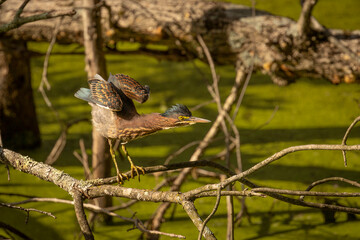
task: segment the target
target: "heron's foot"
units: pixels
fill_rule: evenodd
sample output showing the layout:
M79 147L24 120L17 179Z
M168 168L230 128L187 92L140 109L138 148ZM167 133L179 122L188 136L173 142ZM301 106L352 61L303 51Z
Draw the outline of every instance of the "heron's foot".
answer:
M122 184L120 185L124 184L124 180L129 180L128 176L125 174L118 172L117 173L117 180L118 184Z
M140 180L140 176L139 172L140 172L144 175L145 175L145 171L142 167L136 166L133 164L131 164L131 178L134 178L134 173L136 173L135 177L136 176L138 176L139 182Z

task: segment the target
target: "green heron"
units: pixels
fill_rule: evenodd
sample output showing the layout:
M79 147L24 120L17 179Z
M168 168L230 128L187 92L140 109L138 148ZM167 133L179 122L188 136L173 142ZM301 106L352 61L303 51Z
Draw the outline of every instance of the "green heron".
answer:
M75 97L87 101L92 107L92 120L94 128L103 136L108 139L111 155L116 169L118 182L123 184L123 179L128 177L120 173L113 148L114 141L119 140L123 151L131 166L131 177L133 178L135 172L140 178L139 171L145 174L144 168L134 165L124 145L133 140L156 132L165 129L190 125L197 123L206 123L211 121L201 118L193 117L191 112L185 105L177 104L171 107L163 113L153 113L141 115L138 113L132 100L143 103L148 99L150 91L149 87L140 85L137 81L130 77L122 74L110 75L108 81L104 80L100 75L96 74L93 79L87 80L91 89L82 88L75 93Z

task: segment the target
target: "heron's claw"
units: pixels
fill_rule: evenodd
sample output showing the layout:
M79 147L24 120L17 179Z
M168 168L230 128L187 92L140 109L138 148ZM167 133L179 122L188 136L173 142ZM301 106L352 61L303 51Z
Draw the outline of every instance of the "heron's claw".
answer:
M140 176L139 172L140 170L142 174L145 175L145 171L142 167L136 166L132 164L131 165L131 178L134 178L134 171L136 174L135 176L138 176L139 182L140 180Z
M122 184L120 185L124 184L124 179L127 180L129 180L128 176L125 174L118 172L117 173L117 180L118 184Z

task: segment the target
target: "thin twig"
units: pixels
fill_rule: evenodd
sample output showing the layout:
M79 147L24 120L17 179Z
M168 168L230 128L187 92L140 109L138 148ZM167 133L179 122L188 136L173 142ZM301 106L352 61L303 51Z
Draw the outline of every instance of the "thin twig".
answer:
M19 237L24 240L31 240L31 238L22 232L12 226L0 221L0 228L5 230L5 232L9 235L10 235L9 232L10 232L17 235ZM14 236L13 238L9 238L11 239L15 239ZM8 240L7 238L6 240Z
M211 100L207 100L209 101L202 102L196 105L189 110L194 111L195 111L205 106L215 102L215 100L213 99Z
M215 213L217 210L220 203L221 197L221 188L220 185L217 191L217 196L215 204L212 211L205 220L204 219L200 232L199 230L198 240L201 240L204 229L207 223Z
M267 120L268 121L266 121L260 125L256 128L254 129L257 130L258 130L269 124L272 120L277 112L279 108L279 105L276 105L274 108L274 109L271 115Z
M86 152L85 144L83 139L81 138L79 141L80 151L81 149L81 155L75 151L73 153L74 156L82 163L84 171L85 179L91 179L93 178L92 175L89 165L88 160L88 156Z
M331 178L327 178L316 181L310 184L305 191L309 191L313 188L318 185L332 181L337 181L344 182L356 187L360 188L360 183L345 178L339 177L329 177ZM302 196L298 199L303 200L304 198L304 196Z
M53 217L55 220L56 218L52 213L36 209L32 208L25 208L17 206L13 206L15 205L0 202L0 207L4 207L16 209L24 211L27 213L27 216L25 221L27 224L29 216L29 212L32 211L47 215L48 216Z
M29 2L31 0L25 0L21 5L15 14L14 19L13 17L13 21L16 21L14 22L18 21L18 18L19 20L21 14L23 11L25 7Z
M348 193L350 192L315 192L305 191L287 190L283 189L267 188L263 188L259 187L261 188L253 188L252 190L253 192L264 193L275 193L288 195L305 196L312 196L331 197L360 197L360 192Z
M233 191L235 190L228 191L224 190L220 192L220 195L223 196L235 196L240 197L238 196L245 197L261 197L263 198L267 196L263 194L261 194L261 191L255 191L244 189L246 190L238 191ZM191 197L194 198L194 199L206 197L218 197L218 191L210 191L208 192L202 192ZM266 188L262 188L260 189L264 189ZM354 197L356 196L351 196Z
M232 142L236 142L235 143L236 156L238 169L241 173L243 169L241 155L241 151L240 146L241 148L240 135L239 131L237 128L234 122L231 118L227 112L225 115L225 116L227 120L230 125L235 136L235 140ZM230 168L230 166L226 166L229 168ZM229 147L230 149L230 144Z
M351 131L354 127L356 124L356 123L360 121L360 116L356 118L351 124L348 128L343 138L342 143L344 145L346 145L346 142L349 135ZM344 163L345 167L347 166L347 162L346 151L342 151L343 159L344 159Z
M55 26L51 40L45 56L44 61L43 67L42 78L40 84L39 89L43 89L43 85L45 84L47 89L48 90L52 89L47 78L48 67L49 63L50 56L53 48L56 41L56 38L60 28L61 24L63 20L63 17L62 17L60 18L59 18L57 23Z
M28 198L33 198L36 196L24 194L14 193L8 193L0 192L0 195L13 196L23 197Z
M80 119L75 119L70 121L66 123L64 123L61 119L59 123L62 129L59 137L55 143L45 162L47 164L52 165L59 157L65 147L67 141L67 137L68 131L72 126L80 122L86 122L90 120L87 118L78 118Z
M48 106L55 116L62 130L61 134L50 153L45 162L48 164L52 164L58 157L65 146L66 132L64 131L65 125L63 121L61 119L58 111L55 109L47 95L45 90L44 88L44 84L47 88L47 90L51 90L51 87L47 78L47 73L49 62L51 52L56 41L56 37L59 31L63 18L60 18L54 28L53 35L45 56L43 67L42 77L38 90L41 93L44 100L47 106Z
M173 153L168 156L164 162L164 164L169 164L172 159L179 155L186 150L191 147L196 145L200 143L202 141L196 140L198 141L193 141L185 145Z
M42 77L38 90L42 95L47 106L52 110L56 117L59 123L60 122L61 122L59 114L54 108L46 93L44 89L44 85L46 85L48 91L52 88L51 87L47 78L47 73L51 52L53 48L56 41L56 38L60 28L63 18L60 18L56 24L54 28L54 29L51 40L46 53L44 60L43 68Z
M248 85L252 75L254 65L254 61L252 58L252 60L249 71L248 71L244 84L242 88L236 104L232 118L234 120L236 119L238 112L242 102L244 96Z
M219 78L216 72L215 65L213 59L209 50L206 44L200 34L197 34L197 39L205 55L209 65L212 77L213 82L212 86L208 86L208 90L210 94L211 94L217 105L218 111L219 113L223 111L219 89L218 82L219 84ZM229 148L230 142L230 138L231 136L226 125L225 119L223 118L220 123L221 125L222 131L224 132L225 138L226 151L225 160L227 164L227 167L229 167L230 161L230 152Z

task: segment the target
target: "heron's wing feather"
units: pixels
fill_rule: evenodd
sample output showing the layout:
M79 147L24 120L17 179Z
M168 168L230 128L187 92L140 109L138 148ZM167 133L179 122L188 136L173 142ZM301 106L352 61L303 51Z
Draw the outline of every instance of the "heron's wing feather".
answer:
M106 81L106 80L102 78L99 74L95 74L94 79L96 79ZM110 72L110 74L111 74L111 73Z
M135 80L127 75L121 74L111 75L110 73L109 82L113 83L117 88L118 88L129 98L137 101L141 103L143 103L148 99L150 94L150 90L149 86L143 86L140 84Z
M123 106L123 101L122 103L121 97L116 88L113 84L102 79L96 78L92 79L91 78L88 82L90 86L91 96L91 100L97 105L113 111L121 111Z

